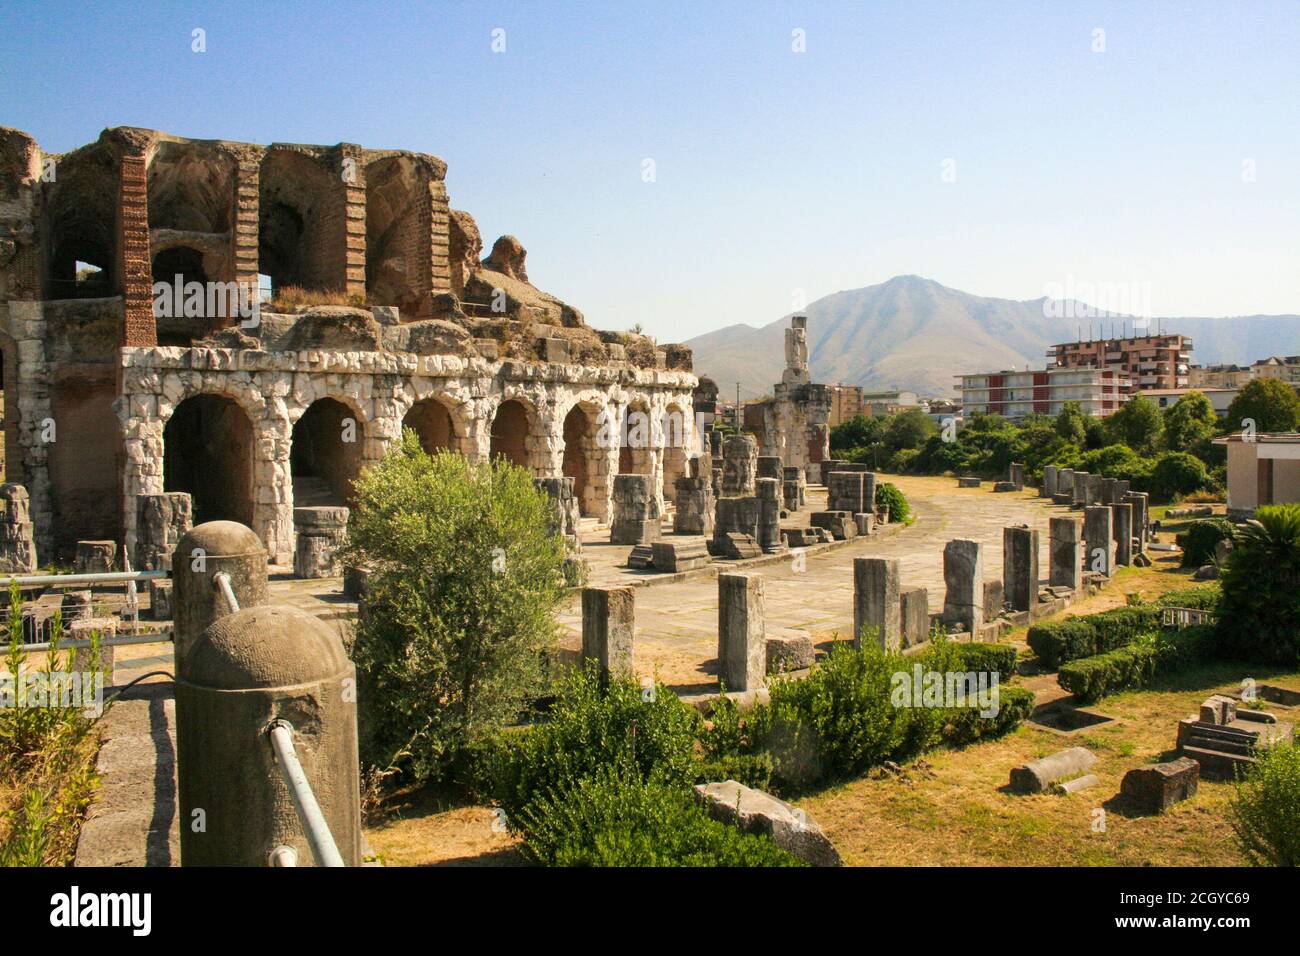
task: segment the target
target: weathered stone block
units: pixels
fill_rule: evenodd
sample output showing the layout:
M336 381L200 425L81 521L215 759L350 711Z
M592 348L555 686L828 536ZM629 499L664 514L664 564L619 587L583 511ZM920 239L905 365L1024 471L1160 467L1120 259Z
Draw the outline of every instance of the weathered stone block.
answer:
M766 641L766 670L768 674L786 673L810 668L814 662L815 652L812 638L806 633L793 633L767 636Z
M150 612L152 619L157 621L170 620L172 615L172 581L168 579L152 579L147 582L150 606Z
M610 544L632 545L650 542L659 538L661 513L652 475L619 474L614 477L613 512L610 534Z
M582 593L582 657L596 660L602 674L632 673L634 658L635 606L634 587L586 587Z
M714 819L735 826L747 833L767 835L778 846L814 866L841 866L840 856L819 826L802 811L762 791L747 787L734 780L696 785L695 792Z
M1010 771L1010 788L1017 793L1041 793L1054 783L1086 773L1096 762L1098 758L1085 748L1073 747L1014 768Z
M944 573L945 581L944 622L975 634L983 624L984 596L983 592L982 547L978 542L964 539L955 539L948 542L944 550Z
M870 639L886 650L899 650L902 637L902 617L899 560L893 559L864 557L854 559L854 624L853 641L855 647L860 647L865 630L872 632Z
M87 574L108 573L113 571L116 561L117 549L116 542L109 540L77 541L75 563L76 573Z
M1026 526L1003 528L1003 586L1006 602L1016 611L1030 611L1037 606L1039 571L1039 543L1037 530Z
M1049 522L1050 532L1049 552L1050 556L1049 585L1077 589L1082 587L1082 568L1081 527L1078 521L1071 517L1052 517Z
M1114 546L1112 535L1113 520L1111 505L1094 505L1085 508L1084 536L1086 543L1087 566L1090 570L1109 577L1113 574Z
M809 522L812 527L825 529L837 540L851 539L857 536L858 530L857 523L849 512L842 511L813 512L809 517Z
M668 539L652 542L651 549L653 565L656 570L673 573L695 569L707 565L712 559L709 553L706 540L702 538L684 540Z
M718 652L720 681L728 692L754 690L763 687L766 668L766 644L764 626L764 593L762 576L747 574L720 574L718 578L719 636Z
M1142 813L1159 813L1176 803L1196 795L1200 776L1200 763L1188 757L1181 757L1174 760L1128 771L1121 781L1121 794L1132 802Z
M900 590L900 606L903 647L910 647L927 641L930 636L930 614L927 588L921 587L909 587Z

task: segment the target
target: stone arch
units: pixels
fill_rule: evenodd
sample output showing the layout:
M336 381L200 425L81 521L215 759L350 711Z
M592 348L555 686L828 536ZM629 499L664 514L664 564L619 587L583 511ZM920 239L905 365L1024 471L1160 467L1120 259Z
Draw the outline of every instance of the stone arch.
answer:
M637 398L629 403L624 412L620 433L619 474L653 475L655 470L655 421L649 404Z
M273 293L289 285L319 290L343 287L343 250L332 248L342 212L341 184L322 163L306 153L291 148L274 148L267 151L261 166L259 189L259 271L270 277Z
M254 528L255 495L254 490L254 460L256 433L252 418L239 402L229 396L215 393L199 393L184 399L174 409L163 426L163 491L188 492L192 497L195 524L213 520L233 520Z
M537 420L537 410L528 402L520 398L510 398L501 402L494 415L491 429L490 458L494 461L500 456L522 467L535 471L531 446Z
M307 406L292 424L290 452L290 473L293 489L294 506L343 505L352 501L354 482L360 473L363 462L366 436L364 419L350 402L337 396L323 396Z
M120 278L117 260L117 200L120 188L120 164L107 147L97 144L72 152L58 161L56 180L51 186L46 208L46 231L49 251L46 263L46 299L100 298L120 294ZM89 279L78 280L78 263L85 263L98 269L99 273Z
M431 454L440 449L452 450L464 454L467 437L465 426L457 405L453 400L439 396L429 396L416 401L405 414L402 420L402 427L415 431L424 450Z
M574 478L574 492L578 500L581 516L595 517L602 521L608 520L608 494L606 478L607 470L604 451L600 446L600 409L592 402L577 402L569 411L563 420L563 435L564 447L562 469L563 476Z
M163 230L228 237L233 226L235 193L235 164L233 159L212 145L204 143L161 141L151 153L147 173L149 230Z
M671 499L675 496L675 484L676 478L688 476L688 459L690 455L693 423L684 408L676 401L670 401L666 407L660 424L663 452L663 483L665 496Z

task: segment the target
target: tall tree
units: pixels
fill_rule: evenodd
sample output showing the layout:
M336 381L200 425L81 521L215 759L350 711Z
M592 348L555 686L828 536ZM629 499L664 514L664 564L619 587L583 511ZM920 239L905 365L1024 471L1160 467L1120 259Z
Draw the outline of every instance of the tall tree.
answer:
M1163 432L1163 422L1159 408L1151 399L1139 394L1132 398L1105 420L1105 430L1111 443L1125 444L1140 454L1148 454L1156 450Z
M1200 391L1192 391L1185 395L1164 413L1164 427L1166 444L1169 449L1175 451L1192 451L1201 445L1213 434L1217 421L1217 417L1209 400Z
M1300 398L1292 387L1281 380L1270 378L1254 379L1241 389L1230 405L1227 418L1230 428L1236 431L1243 429L1247 420L1253 421L1255 432L1294 432L1300 424Z

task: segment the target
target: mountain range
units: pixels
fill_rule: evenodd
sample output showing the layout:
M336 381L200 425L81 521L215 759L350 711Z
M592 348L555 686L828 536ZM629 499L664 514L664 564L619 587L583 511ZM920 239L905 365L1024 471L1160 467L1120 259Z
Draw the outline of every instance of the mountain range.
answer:
M1089 319L1086 304L1042 298L1022 301L972 295L919 276L906 275L864 288L838 292L816 300L806 308L810 370L814 383L860 385L871 390L906 389L925 397L952 398L957 374L1045 367L1048 346L1089 336ZM788 315L760 327L739 323L690 339L697 374L714 379L724 397L734 396L737 381L743 399L770 394L784 367L784 329L790 325ZM1193 338L1193 364L1248 363L1270 356L1300 353L1300 315L1255 315L1223 318L1175 317L1150 319L1150 328ZM1119 334L1125 319L1092 319L1095 337ZM1133 319L1125 324L1131 336Z

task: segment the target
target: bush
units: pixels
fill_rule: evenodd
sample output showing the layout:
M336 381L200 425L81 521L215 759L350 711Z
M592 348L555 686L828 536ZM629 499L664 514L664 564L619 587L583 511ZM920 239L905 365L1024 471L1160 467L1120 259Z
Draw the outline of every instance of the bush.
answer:
M1088 616L1071 618L1056 622L1044 622L1030 627L1026 641L1046 667L1056 667L1069 661L1105 653L1130 643L1139 636L1159 627L1160 610L1158 605L1137 605L1130 607L1118 608Z
M623 766L605 766L561 792L551 792L538 798L521 812L521 830L527 834L522 849L533 862L556 866L690 866L713 867L765 866L802 866L800 861L763 836L744 834L734 827L712 820L686 789L657 779L645 780L637 770Z
M1105 653L1072 661L1061 666L1058 676L1058 683L1084 703L1094 702L1107 694L1123 689L1145 686L1157 672L1158 650L1155 640L1145 640Z
M1222 599L1222 590L1218 582L1209 584L1176 589L1166 592L1155 602L1157 607L1178 607L1212 611L1217 610Z
M1293 666L1300 662L1300 504L1261 506L1255 516L1239 533L1221 576L1223 599L1220 609L1219 623L1225 641L1235 652L1248 659Z
M749 754L729 754L714 760L704 760L696 765L695 783L704 783L731 780L735 780L747 786L766 791L771 787L772 767L771 754L764 752Z
M1209 478L1205 464L1193 455L1183 452L1171 452L1160 457L1152 470L1147 489L1157 500L1170 501L1200 490L1207 485Z
M1014 645L1005 644L972 643L954 645L957 653L965 670L997 673L1001 684L1009 683L1016 674L1018 653Z
M1255 764L1237 784L1234 799L1230 805L1233 831L1243 853L1253 865L1300 866L1300 828L1295 825L1300 816L1300 747L1291 744L1272 747L1259 753Z
M555 643L554 611L562 596L563 541L549 530L548 505L527 471L502 461L474 466L455 453L426 454L409 429L378 465L364 472L355 484L356 501L350 515L344 561L370 569L364 615L358 620L352 654L356 664L361 705L359 725L363 765L403 769L417 782L444 773L461 750L515 719L544 683L543 652Z
M963 746L981 739L991 739L1009 732L1030 716L1035 706L1035 693L1025 688L999 686L998 713L990 718L984 718L974 708L965 708L954 711L950 720L944 729L944 742L951 746Z
M893 484L886 481L877 485L875 495L875 507L888 513L888 521L896 523L904 523L909 521L911 517L910 506L902 492Z
M646 694L632 676L612 676L602 684L597 665L591 660L566 678L547 721L525 731L506 734L488 760L487 772L495 801L504 809L513 829L526 806L543 796L565 792L600 768L624 761L646 780L652 779L684 789L696 779L694 751L700 716L668 690L657 685L653 694Z
M1235 533L1234 525L1225 518L1208 518L1191 523L1186 529L1176 537L1176 542L1183 550L1181 567L1199 567L1214 561L1216 545L1223 540L1232 540Z

